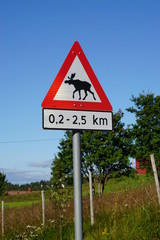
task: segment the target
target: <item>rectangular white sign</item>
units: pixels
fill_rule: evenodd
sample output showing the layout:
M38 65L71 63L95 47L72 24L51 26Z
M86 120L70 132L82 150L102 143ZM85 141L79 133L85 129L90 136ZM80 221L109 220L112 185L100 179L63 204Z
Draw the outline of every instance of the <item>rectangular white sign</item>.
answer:
M43 129L63 129L67 130L68 129L73 130L71 129L86 130L111 130L113 129L112 116L112 112L108 112L82 111L65 110L49 109L43 109L42 112L42 121Z

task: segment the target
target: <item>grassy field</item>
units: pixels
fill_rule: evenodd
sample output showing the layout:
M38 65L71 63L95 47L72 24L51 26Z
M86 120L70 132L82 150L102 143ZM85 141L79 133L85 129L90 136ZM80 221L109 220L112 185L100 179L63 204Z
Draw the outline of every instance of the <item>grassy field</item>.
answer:
M107 182L105 186L104 193L105 195L108 194L115 192L121 192L133 189L137 189L141 187L149 184L154 182L154 180L152 176L139 175L138 177L132 178L122 177L118 179L111 179ZM5 208L25 207L30 206L37 203L41 203L41 193L42 192L39 191L26 194L20 195L22 194L12 195L8 195L1 197L0 196L0 201L4 200L5 204ZM89 195L89 188L88 183L82 185L82 193L84 197ZM46 201L50 201L48 200L51 199L51 194L50 190L45 192L45 197ZM95 192L98 193L98 187L96 183L95 186ZM70 190L73 192L73 189Z
M89 189L88 184L83 185L83 220L84 240L101 239L122 239L126 240L131 239L135 240L140 239L156 240L160 239L160 210L158 206L157 196L153 177L149 176L138 176L134 178L129 178L123 177L119 179L112 179L106 184L104 193L100 196L97 193L97 185L96 188L96 193L94 196L94 203L95 223L92 228L90 224ZM62 238L70 240L74 239L74 228L73 199L63 202L59 208L51 198L51 194L49 191L45 193L46 199L46 224L44 228L42 225L41 193L39 192L26 195L6 196L2 199L5 201L5 234L3 239L34 239L57 240Z

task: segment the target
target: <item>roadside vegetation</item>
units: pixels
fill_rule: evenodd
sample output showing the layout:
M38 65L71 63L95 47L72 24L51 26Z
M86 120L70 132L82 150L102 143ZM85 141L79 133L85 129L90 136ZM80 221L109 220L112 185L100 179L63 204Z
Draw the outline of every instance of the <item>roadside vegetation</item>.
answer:
M94 199L95 224L91 228L90 219L89 192L89 186L86 184L83 185L83 192L85 193L83 197L84 240L101 239L160 239L160 211L158 205L157 196L153 176L149 175L147 176L123 177L109 180L105 187L103 194L99 195L97 191L97 184ZM73 197L67 200L65 195L68 190L64 189L61 193L61 208L60 210L56 204L60 201L57 195L57 200L52 198L52 191L46 191L46 223L44 228L42 225L42 217L41 196L40 192L32 193L22 196L6 196L5 199L6 203L5 210L5 234L3 239L43 239L47 240L56 239L66 239L70 240L74 239L74 222ZM13 197L17 206L13 206L8 209L7 204L14 204ZM25 207L21 206L22 201L27 206ZM35 203L39 195L39 202ZM28 202L32 202L32 205L28 206Z

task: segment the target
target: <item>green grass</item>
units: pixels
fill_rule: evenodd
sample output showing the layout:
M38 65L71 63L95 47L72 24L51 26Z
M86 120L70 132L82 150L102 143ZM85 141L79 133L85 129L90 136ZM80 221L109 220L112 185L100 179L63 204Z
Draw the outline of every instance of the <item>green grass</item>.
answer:
M93 240L97 239L120 240L131 240L144 239L149 240L153 239L157 240L160 239L160 212L158 207L152 206L145 206L142 208L136 208L131 210L127 210L123 212L110 212L112 211L105 212L100 214L102 215L97 216L95 225L92 228L89 223L84 226L84 239Z
M39 191L37 192L33 192L26 194L9 195L2 196L1 195L0 200L4 200L6 202L19 201L23 202L21 201L27 201L38 200L41 196L41 192Z
M4 203L4 208L21 208L34 205L35 204L41 203L40 202L40 200L35 200L37 201L25 201L19 202L21 201L17 202L8 202Z
M28 194L22 194L12 195L8 195L1 197L0 196L0 201L4 200L4 204L5 208L20 208L34 205L35 204L41 203L41 192L32 192ZM45 194L45 201L48 202L51 195L49 191L46 191ZM0 208L1 210L1 206L0 204Z
M121 177L120 179L112 179L106 183L104 194L99 197L96 186L96 193L94 196L95 218L95 223L93 227L91 227L89 216L89 195L89 188L88 184L83 184L83 193L84 199L83 203L85 207L83 221L84 240L99 240L103 239L110 240L152 240L160 240L160 210L157 203L157 197L155 189L154 178L151 176L144 176L138 176L134 178ZM46 227L44 228L41 226L41 207L39 203L41 203L41 192L25 195L9 196L5 196L5 214L9 213L8 217L13 216L10 221L8 219L8 229L6 221L4 240L10 239L12 240L16 239L51 240L60 240L60 221L55 219L55 210L49 208L48 213L52 213L47 220L47 215L46 218ZM63 240L70 240L74 239L74 225L73 218L69 211L63 221L62 232ZM37 219L32 225L27 227L28 223L26 225L26 217L29 219L29 225L32 217L34 220L34 215ZM50 192L46 192L46 211L49 206ZM23 220L18 216L18 222L14 225L11 227L16 216L22 212ZM51 218L56 220L52 224L49 220ZM17 223L20 225L17 228ZM38 219L38 214L40 218Z
M127 190L134 190L146 185L154 182L154 177L149 175L139 175L135 177L128 177L122 176L121 178L115 179L111 179L106 183L104 191L105 194L108 194L116 191L117 192L123 192Z
M96 216L96 221L94 226L90 226L90 219L84 219L83 230L84 240L116 240L152 240L156 240L160 239L160 227L159 229L160 221L160 211L158 207L154 206L143 206L143 208L138 207L131 210L127 210L123 212L117 211L112 211L104 212ZM7 234L4 239L25 239L21 237L25 235L27 239L42 240L42 239L49 240L56 240L60 239L60 229L58 226L54 227L47 227L45 228L37 228L31 227L26 230L25 233L19 234L18 233L13 235L10 233ZM67 222L62 228L62 234L63 240L74 240L74 226L73 222ZM19 236L19 238L16 237Z
M106 183L104 191L104 194L108 194L116 192L123 192L127 190L136 189L146 185L152 182L154 182L154 178L151 176L144 175L140 175L134 178L122 177L118 179L111 179ZM35 204L41 203L41 192L34 192L29 194L21 195L21 194L13 196L6 196L0 197L0 201L4 200L5 206L5 208L20 208L24 207L31 206ZM89 195L89 184L87 183L82 185L82 191L83 197ZM45 197L46 203L51 198L51 194L50 191L45 191ZM98 187L96 183L95 191L98 193ZM1 206L0 204L0 208L1 210Z

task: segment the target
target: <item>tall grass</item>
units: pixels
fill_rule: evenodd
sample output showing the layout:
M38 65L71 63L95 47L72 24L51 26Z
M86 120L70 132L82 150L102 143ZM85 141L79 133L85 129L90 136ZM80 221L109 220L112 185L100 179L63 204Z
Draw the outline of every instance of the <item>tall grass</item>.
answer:
M146 177L139 177L135 179L126 178L117 181L111 180L106 186L104 194L100 196L97 194L94 195L94 201L95 223L92 228L90 224L90 217L89 197L86 192L86 185L85 188L85 195L83 198L84 240L101 239L132 239L136 240L139 239L149 239L147 240L156 239L160 239L160 211L158 205L156 190L151 178L147 179ZM61 213L61 218L59 218L59 212L53 201L48 198L48 202L46 204L46 225L44 229L42 226L42 215L41 204L39 203L23 208L19 208L5 209L5 234L4 239L38 239L53 240L60 239L60 222L61 220L62 232L62 238L70 240L74 239L74 222L73 199L69 200ZM27 200L31 201L31 198Z
M156 240L160 239L160 212L156 212L159 211L156 206L144 206L142 207L136 207L133 209L127 209L124 211L116 211L118 210L112 211L104 212L99 215L96 216L96 223L93 227L89 227L89 223L87 226L87 230L86 228L84 239L88 240L97 239L105 239L126 240L149 239L147 240L156 239Z

